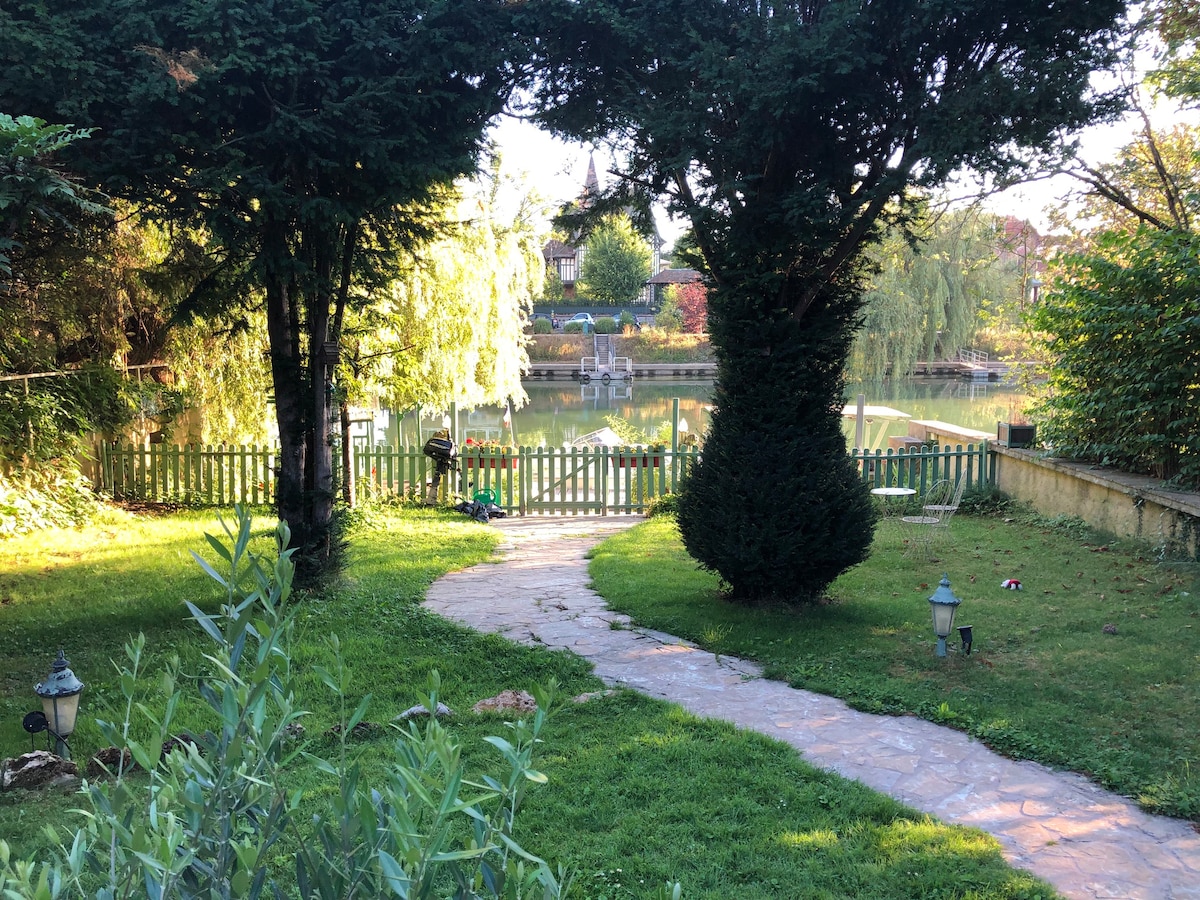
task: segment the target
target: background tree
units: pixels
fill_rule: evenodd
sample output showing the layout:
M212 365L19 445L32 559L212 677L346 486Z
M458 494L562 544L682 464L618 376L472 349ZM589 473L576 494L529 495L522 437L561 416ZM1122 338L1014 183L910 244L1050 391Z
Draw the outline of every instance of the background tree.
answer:
M1162 65L1152 76L1152 83L1167 95L1193 104L1200 95L1200 10L1192 0L1154 0L1145 5L1143 22L1145 28L1158 37L1161 42L1154 47Z
M1200 321L1195 312L1200 283L1195 264L1200 243L1196 228L1200 206L1200 183L1195 175L1200 157L1200 129L1183 124L1166 133L1154 131L1148 116L1138 108L1143 127L1138 138L1122 148L1110 162L1070 170L1083 185L1082 215L1060 213L1060 221L1077 224L1070 242L1075 251L1055 261L1053 286L1030 319L1035 341L1048 360L1031 413L1038 418L1041 435L1058 453L1159 477L1188 488L1200 487L1200 421L1195 413L1200 372ZM1192 104L1200 97L1200 79L1195 78L1200 20L1193 5L1168 1L1149 4L1147 21L1163 40L1162 69L1148 81L1151 88Z
M266 440L270 411L268 404L271 382L265 320L261 312L253 312L243 317L216 317L179 324L171 329L163 355L172 388L180 393L181 416L170 428L171 437L178 443L256 443Z
M587 238L577 289L580 294L601 305L623 306L634 302L651 274L651 252L642 236L636 230L628 215L613 215L606 218Z
M229 5L215 0L157 0L132 6L112 0L61 0L51 13L40 0L15 0L0 11L0 29L5 35L0 105L100 129L69 161L96 186L139 203L164 221L202 226L213 242L209 269L191 299L190 308L208 312L260 299L265 308L280 445L279 514L290 524L293 542L318 562L327 556L333 496L327 392L346 310L360 284L377 273L378 251L426 237L419 223L395 211L420 208L438 189L475 168L483 129L507 96L514 45L509 6L497 0L402 0L382 5L364 0L301 0L282 7L260 4Z
M1113 230L1132 231L1142 224L1161 229L1193 230L1200 208L1200 128L1189 124L1178 124L1169 131L1157 131L1150 126L1149 118L1143 113L1143 127L1137 139L1122 147L1111 161L1094 166L1080 163L1067 170L1082 186L1077 201L1056 212L1056 224L1073 232L1077 247L1088 233Z
M776 595L799 601L818 597L835 576L863 558L871 542L873 514L866 487L848 457L841 427L844 366L861 306L862 255L893 208L904 211L910 186L934 186L960 166L1007 173L1022 164L1021 148L1047 148L1054 130L1086 122L1097 110L1083 99L1091 72L1108 64L1120 0L1093 3L977 0L921 4L852 0L760 4L734 0L567 0L547 3L537 113L553 129L580 139L616 141L629 160L621 188L667 195L669 208L690 222L710 275L709 330L718 360L714 414L703 457L686 485L679 521L688 551L748 602Z
M494 158L487 170L446 195L439 210L441 238L395 255L393 280L373 293L364 307L348 318L344 334L344 363L337 391L342 414L343 498L353 504L353 475L349 454L349 403L380 397L390 408L444 410L453 402L466 409L486 404L521 406L527 400L520 379L528 364L524 326L542 286L545 264L541 253L546 207L529 187L502 172L499 158Z
M671 293L667 291L654 317L655 328L668 332L681 332L684 326L683 315Z
M1193 489L1200 486L1200 326L1196 298L1200 297L1199 236L1189 232L1143 225L1131 232L1108 231L1097 237L1086 253L1068 256L1060 262L1056 286L1032 313L1031 323L1049 360L1033 413L1039 419L1041 438L1048 440L1058 453L1175 481Z
M537 299L538 303L551 304L561 303L565 296L564 286L560 277L554 268L547 266L541 291Z
M917 361L951 358L959 349L973 347L981 311L987 308L994 317L1007 301L1021 296L1021 257L1014 252L1006 233L1004 219L973 207L946 211L929 208L905 228L891 227L868 255L876 270L869 276L863 296L862 325L855 338L849 361L849 373L866 381L880 381L889 374L909 374Z
M691 333L704 333L707 329L707 288L701 281L668 285L666 292L670 303L679 311L681 330Z

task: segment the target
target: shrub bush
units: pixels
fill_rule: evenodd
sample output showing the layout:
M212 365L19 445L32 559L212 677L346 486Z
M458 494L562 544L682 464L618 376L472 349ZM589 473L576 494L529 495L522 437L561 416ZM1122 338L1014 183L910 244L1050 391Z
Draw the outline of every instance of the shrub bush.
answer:
M549 334L553 333L553 327L552 322L548 319L538 318L533 321L533 332L536 334Z
M594 331L598 334L614 334L618 332L617 320L610 316L601 316L594 319Z
M627 329L636 327L636 317L629 310L624 310L618 315L617 322L619 328L622 332Z
M44 466L27 469L21 473L21 477L9 476L0 471L0 538L50 527L73 527L87 523L102 507L87 481L75 467L66 464L57 467Z
M646 518L663 517L669 517L674 519L678 517L679 503L679 495L675 493L666 493L653 500L648 506L645 513Z
M563 325L563 332L567 334L579 334L583 332L583 323L576 321L569 321Z
M1191 489L1200 486L1200 328L1196 315L1196 298L1200 293L1200 272L1196 267L1200 235L1142 227L1133 233L1111 232L1099 234L1088 252L1063 257L1054 286L1030 316L1037 352L1048 361L1031 416L1039 423L1039 434L1060 456L1071 456L1166 480Z

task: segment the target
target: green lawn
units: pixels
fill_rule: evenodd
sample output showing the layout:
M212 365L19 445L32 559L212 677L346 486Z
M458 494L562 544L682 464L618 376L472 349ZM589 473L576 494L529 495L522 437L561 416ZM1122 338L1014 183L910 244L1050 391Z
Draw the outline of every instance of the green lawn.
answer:
M525 847L577 872L572 896L607 900L648 896L667 879L681 879L688 898L965 898L1019 900L1054 896L1045 885L1004 865L994 840L977 831L944 826L881 795L808 766L788 746L717 723L701 721L667 704L625 692L581 705L567 704L552 716L539 762L549 784L531 789L515 833ZM112 517L100 526L20 537L0 544L0 745L7 756L30 746L18 722L33 705L32 684L43 676L58 646L66 648L75 672L86 682L81 727L72 742L79 759L101 746L94 717L119 718L115 667L124 640L143 630L158 662L177 652L187 673L200 670L205 645L181 608L184 598L212 606L220 599L189 557L189 549L206 550L201 534L218 528L213 514L191 512L159 518ZM369 690L376 698L367 719L382 723L416 702L430 668L442 673L442 698L459 711L451 726L472 768L492 767L497 755L481 738L504 730L495 717L467 713L474 701L508 688L527 688L556 676L567 696L601 687L579 660L568 654L525 648L458 628L419 609L425 587L441 573L486 559L497 532L454 514L415 510L369 515L354 535L351 566L340 589L304 598L294 660L301 665L329 662L328 635L337 633L352 677L348 706ZM43 824L70 825L81 799L72 794L0 793L0 831L21 854L49 855ZM302 683L309 751L332 754L337 743L324 731L338 720L341 704L313 676ZM353 745L362 755L368 778L381 774L393 756L393 740L384 730ZM314 811L322 808L333 784L314 769L298 765L290 774ZM204 710L188 696L181 711L185 726L203 728ZM149 682L143 696L152 709L164 700ZM264 517L259 549L269 547Z
M762 661L769 677L845 699L857 708L874 712L911 713L970 732L1004 754L1082 772L1107 787L1133 797L1150 810L1200 821L1200 601L1193 570L1159 564L1136 546L1105 540L1072 523L1051 523L1011 512L1007 518L959 515L952 524L953 541L934 562L905 558L897 521L883 522L869 559L834 582L823 605L797 609L749 609L723 600L715 577L700 570L686 554L672 521L658 518L607 541L595 551L591 569L599 593L640 624L695 641L711 650ZM929 599L944 572L962 601L956 623L973 625L974 653L935 658ZM1000 588L1006 577L1023 581L1020 593Z

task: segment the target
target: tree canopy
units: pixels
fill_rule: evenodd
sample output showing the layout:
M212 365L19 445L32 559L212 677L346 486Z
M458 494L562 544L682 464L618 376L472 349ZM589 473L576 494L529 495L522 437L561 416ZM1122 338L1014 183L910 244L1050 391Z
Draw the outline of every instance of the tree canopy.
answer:
M642 236L638 233L627 215L610 215L592 231L586 242L577 293L599 304L618 306L633 303L651 274L651 252Z
M689 551L747 601L778 595L815 599L835 576L864 557L871 540L872 512L864 483L847 456L840 420L843 370L861 304L861 254L892 207L903 213L909 187L937 184L959 167L1006 173L1022 167L1031 151L1048 150L1058 129L1082 125L1100 112L1087 97L1090 73L1109 64L1122 1L960 0L916 4L891 0L756 3L736 0L562 0L548 3L539 51L545 74L534 105L541 120L560 134L618 143L628 162L621 188L665 195L670 209L690 221L710 278L709 325L719 366L711 431L681 503L680 526Z
M290 523L293 541L322 559L328 550L332 503L328 389L347 304L378 276L379 253L428 237L428 222L397 210L418 210L457 177L475 170L484 127L507 98L517 52L509 5L499 0L396 0L300 0L286 4L231 4L218 0L153 0L135 5L109 0L60 0L51 12L41 0L15 0L0 10L5 78L0 83L0 106L97 129L91 140L72 147L70 162L92 184L137 203L164 220L202 225L213 240L209 269L190 299L192 308L210 310L248 302L265 306L281 446L280 515Z
M1058 453L1155 476L1188 488L1200 486L1200 422L1196 414L1200 373L1200 321L1196 304L1200 283L1197 267L1200 187L1196 174L1200 153L1200 129L1182 124L1168 132L1156 131L1143 111L1141 133L1106 163L1071 171L1085 186L1082 215L1063 219L1074 224L1073 251L1054 261L1052 286L1030 319L1036 344L1049 360L1032 411L1038 418L1040 434ZM1158 32L1161 69L1150 80L1150 87L1193 105L1200 99L1199 57L1200 19L1193 4L1163 0L1147 5L1146 25Z

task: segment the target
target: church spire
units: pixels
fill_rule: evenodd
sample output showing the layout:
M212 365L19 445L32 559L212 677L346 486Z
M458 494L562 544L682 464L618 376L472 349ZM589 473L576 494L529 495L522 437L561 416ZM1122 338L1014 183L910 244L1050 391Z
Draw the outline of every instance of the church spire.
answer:
M583 191L581 198L581 205L585 207L589 206L592 200L600 195L600 187L596 171L594 160L594 153L590 153L588 168Z

